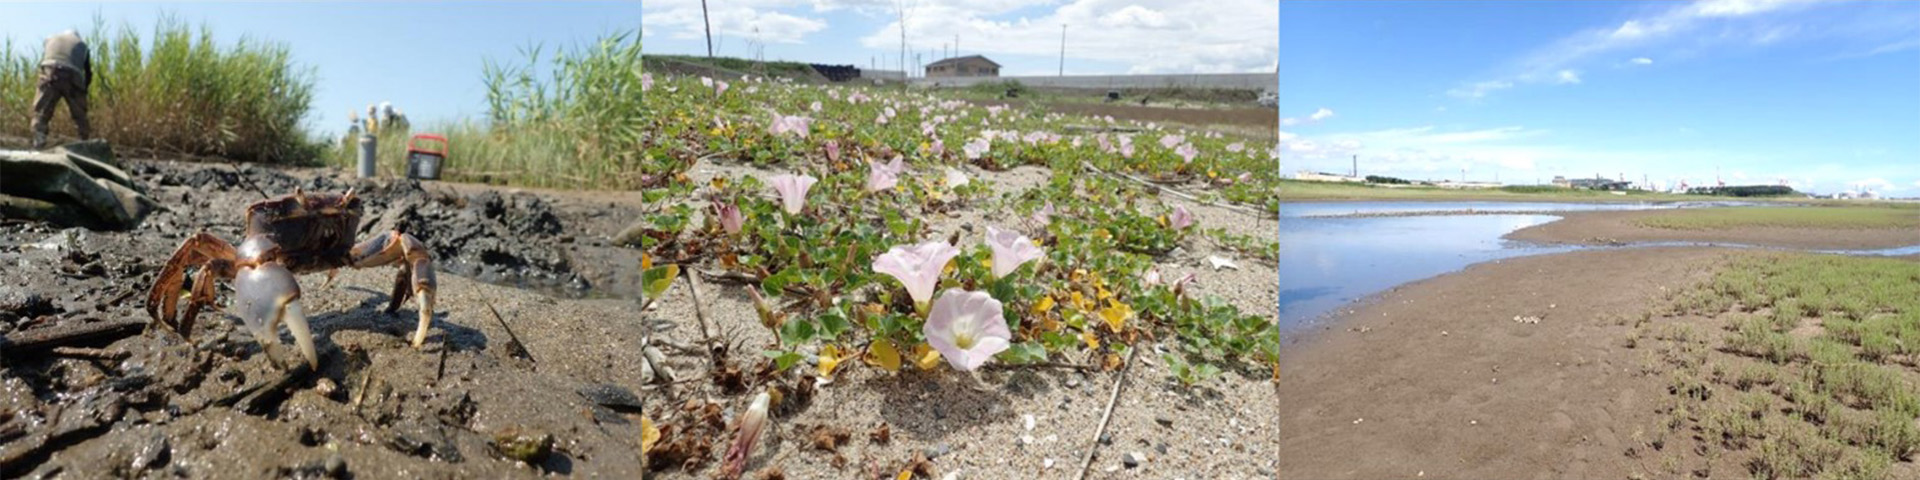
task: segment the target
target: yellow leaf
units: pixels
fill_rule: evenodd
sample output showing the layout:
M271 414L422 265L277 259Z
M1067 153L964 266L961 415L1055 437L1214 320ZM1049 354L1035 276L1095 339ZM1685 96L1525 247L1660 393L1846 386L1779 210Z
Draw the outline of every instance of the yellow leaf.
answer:
M640 270L644 271L653 267L653 263L651 256L647 254L643 253L641 256L641 263Z
M1101 310L1100 315L1106 322L1112 332L1117 333L1122 332L1126 320L1130 318L1133 314L1131 307L1115 300L1109 300L1109 304L1107 308Z
M1095 350L1100 347L1100 343L1093 330L1089 329L1087 330L1083 330L1081 335L1084 342L1089 350Z
M869 346L868 351L867 362L885 369L890 372L897 372L901 365L901 360L898 352L891 341L887 339L877 339Z
M1097 294L1096 296L1098 300L1109 300L1113 298L1114 294L1103 286L1097 288Z
M819 355L818 374L822 377L830 377L835 369L844 359L844 353L837 347L833 345L828 345L823 347Z
M648 418L642 417L641 447L641 451L643 455L650 451L660 438L661 433Z
M1075 291L1070 293L1070 303L1077 309L1084 311L1092 310L1092 304L1086 300L1080 292Z
M913 477L913 472L910 470L902 470L896 477L897 480L911 480Z
M1055 300L1049 295L1040 298L1031 308L1031 312L1036 316L1045 314L1051 311L1055 305Z
M1109 371L1118 369L1122 363L1122 359L1116 354L1110 354L1105 355L1105 364L1104 368Z
M915 347L915 365L924 371L930 371L937 367L941 359L941 355L938 350L934 349L928 344L924 342Z
M992 269L992 262L990 257L988 258L982 258L978 263L984 268L990 270Z

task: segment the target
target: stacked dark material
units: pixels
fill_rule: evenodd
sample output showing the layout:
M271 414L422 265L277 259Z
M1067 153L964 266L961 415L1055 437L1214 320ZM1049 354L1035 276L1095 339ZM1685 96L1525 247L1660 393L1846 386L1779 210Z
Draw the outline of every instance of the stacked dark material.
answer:
M842 82L858 78L862 75L859 69L851 65L834 65L810 64L811 67L832 82Z

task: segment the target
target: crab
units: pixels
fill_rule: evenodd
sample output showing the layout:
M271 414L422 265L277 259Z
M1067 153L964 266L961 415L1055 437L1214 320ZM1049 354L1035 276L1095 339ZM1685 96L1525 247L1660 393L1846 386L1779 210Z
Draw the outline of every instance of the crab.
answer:
M364 212L362 202L351 190L342 195L295 193L252 203L246 210L245 234L238 247L203 231L188 237L165 264L149 293L145 307L153 320L190 339L196 316L207 306L217 309L216 279L232 283L233 297L230 312L237 314L265 349L277 344L277 324L285 322L309 368L318 368L318 359L295 275L326 270L329 283L340 267L367 268L397 264L399 269L386 313L394 312L411 297L418 299L418 325L411 338L414 348L423 345L433 316L436 280L431 255L421 240L395 229L354 245L353 241ZM190 267L198 267L183 315L176 308Z

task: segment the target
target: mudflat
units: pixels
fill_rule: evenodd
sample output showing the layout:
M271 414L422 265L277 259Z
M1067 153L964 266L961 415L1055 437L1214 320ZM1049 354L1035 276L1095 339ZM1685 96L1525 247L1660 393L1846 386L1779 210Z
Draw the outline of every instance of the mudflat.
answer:
M1278 390L1281 479L1380 478L1626 478L1631 472L1651 470L1625 455L1636 427L1653 424L1657 402L1667 395L1659 378L1639 375L1637 352L1620 344L1633 331L1623 319L1653 309L1667 292L1705 280L1714 266L1740 251L1726 248L1674 247L1590 251L1518 258L1475 265L1459 272L1405 285L1360 302L1323 328L1283 342Z
M1666 241L1731 243L1772 247L1822 249L1875 249L1901 247L1920 244L1920 228L1825 228L1766 226L1736 226L1708 229L1673 229L1649 227L1641 224L1643 220L1684 213L1676 210L1566 212L1563 220L1521 229L1503 237L1507 239L1556 244L1593 244L1619 242L1653 242Z

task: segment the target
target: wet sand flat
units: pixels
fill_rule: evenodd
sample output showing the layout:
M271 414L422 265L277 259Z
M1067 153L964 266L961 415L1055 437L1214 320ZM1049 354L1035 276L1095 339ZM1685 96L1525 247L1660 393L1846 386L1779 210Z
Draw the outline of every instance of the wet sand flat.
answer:
M1405 285L1362 302L1321 329L1283 341L1278 402L1281 407L1280 477L1289 479L1390 478L1626 478L1636 467L1621 453L1628 447L1633 427L1652 423L1653 403L1665 395L1658 379L1635 374L1636 354L1618 343L1631 329L1617 319L1647 310L1665 292L1706 278L1707 267L1738 250L1690 247L1586 251L1479 263L1460 272ZM1538 323L1515 321L1515 317L1539 317Z

